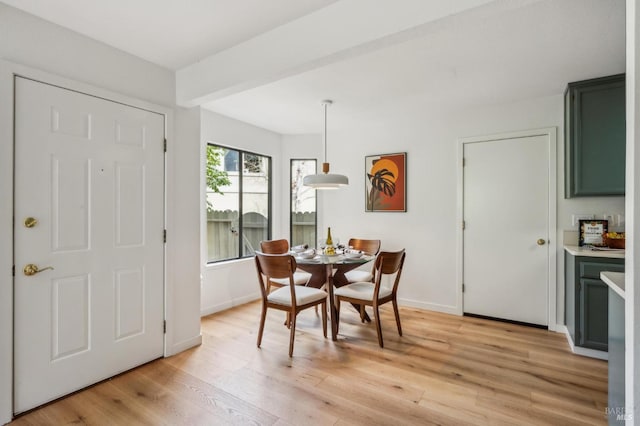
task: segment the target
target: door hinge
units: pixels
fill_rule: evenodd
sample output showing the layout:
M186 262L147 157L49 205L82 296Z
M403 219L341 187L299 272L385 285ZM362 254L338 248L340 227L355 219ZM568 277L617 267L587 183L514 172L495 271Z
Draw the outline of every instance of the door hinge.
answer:
M165 228L163 231L163 242L166 243L167 241L167 231Z
M166 334L167 329L166 320L164 320L163 323L163 333Z
M462 166L465 167L466 165L466 160L463 156L462 162Z
M466 227L466 223L464 220L462 223L462 229L464 230Z
M463 282L462 287L462 291L464 294L465 290L465 286Z
M167 141L165 137L164 142L164 146L163 144L164 150L165 154L167 151Z
M12 276L15 277L15 265L12 265Z

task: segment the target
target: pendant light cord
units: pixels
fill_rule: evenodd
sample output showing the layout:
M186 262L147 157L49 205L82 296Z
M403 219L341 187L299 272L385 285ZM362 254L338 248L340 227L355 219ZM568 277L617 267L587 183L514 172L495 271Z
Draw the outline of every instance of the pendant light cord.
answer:
M324 130L323 134L324 154L324 161L326 164L327 160L327 108L330 101L325 101L323 102L324 110Z

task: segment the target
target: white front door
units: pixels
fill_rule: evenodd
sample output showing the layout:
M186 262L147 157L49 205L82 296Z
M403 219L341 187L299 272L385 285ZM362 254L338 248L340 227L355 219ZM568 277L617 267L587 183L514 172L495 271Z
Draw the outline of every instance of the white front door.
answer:
M550 147L549 138L546 134L463 143L464 166L463 171L463 212L464 216L463 247L463 310L467 313L540 325L548 325L549 299L549 242Z
M164 116L159 114L20 77L16 81L15 128L15 230L14 413L22 412L163 355L164 285ZM36 265L40 272L30 275L28 264Z

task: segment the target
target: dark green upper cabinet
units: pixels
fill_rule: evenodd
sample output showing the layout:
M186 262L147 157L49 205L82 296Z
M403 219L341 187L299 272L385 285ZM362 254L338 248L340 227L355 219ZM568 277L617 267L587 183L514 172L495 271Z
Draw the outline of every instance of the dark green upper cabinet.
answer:
M570 82L565 93L565 198L588 196L625 195L625 150L626 140L625 117L625 74L618 75L571 83Z

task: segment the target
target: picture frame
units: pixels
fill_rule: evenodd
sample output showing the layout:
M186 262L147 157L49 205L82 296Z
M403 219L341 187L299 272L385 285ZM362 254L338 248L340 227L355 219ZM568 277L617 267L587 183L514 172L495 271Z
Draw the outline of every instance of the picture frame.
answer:
M608 220L598 219L581 219L579 222L579 246L584 246L588 245L597 246L604 246L603 233L608 232Z
M406 162L407 152L400 152L398 153L371 155L365 157L365 212L407 212L407 204L406 189L407 185Z

